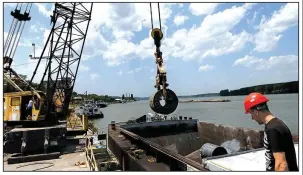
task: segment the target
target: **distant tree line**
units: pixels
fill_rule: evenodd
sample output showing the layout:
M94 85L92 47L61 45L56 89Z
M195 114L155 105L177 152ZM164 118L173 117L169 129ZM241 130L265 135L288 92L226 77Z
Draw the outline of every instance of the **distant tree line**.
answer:
M299 82L297 81L290 81L292 82L278 83L268 84L252 86L250 87L246 87L234 90L229 91L228 89L222 90L219 92L220 96L230 96L243 95L247 95L252 92L258 92L264 94L275 94L294 93L298 93L299 91Z
M90 100L98 101L109 102L113 102L115 101L115 97L113 97L106 95L89 94L78 94L78 93L74 91L72 96L75 97L80 97Z

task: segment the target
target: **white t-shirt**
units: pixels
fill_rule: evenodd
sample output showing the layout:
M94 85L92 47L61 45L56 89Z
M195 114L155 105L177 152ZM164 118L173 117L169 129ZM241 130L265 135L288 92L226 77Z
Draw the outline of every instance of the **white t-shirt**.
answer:
M31 99L28 104L28 107L32 107L33 103L33 101Z

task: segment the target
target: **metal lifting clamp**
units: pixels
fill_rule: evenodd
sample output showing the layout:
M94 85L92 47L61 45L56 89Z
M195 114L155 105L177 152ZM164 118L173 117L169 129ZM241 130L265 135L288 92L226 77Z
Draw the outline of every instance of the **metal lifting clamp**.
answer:
M163 34L161 30L161 26L160 13L159 3L158 2L159 17L160 25L160 29L158 28L153 28L153 20L152 23L152 28L151 35L154 40L154 44L156 45L156 52L154 53L156 60L157 68L156 85L153 87L157 88L157 92L153 94L150 98L150 106L153 111L157 113L167 115L173 113L176 109L178 105L178 98L175 93L171 90L167 88L169 85L167 81L166 71L163 64L162 53L160 50L161 42L162 37L163 39ZM163 97L165 101L165 105L162 106L160 102L162 98ZM151 11L151 17L152 15L152 9ZM162 85L162 91L161 89L160 85L161 87ZM151 19L152 21L152 16Z

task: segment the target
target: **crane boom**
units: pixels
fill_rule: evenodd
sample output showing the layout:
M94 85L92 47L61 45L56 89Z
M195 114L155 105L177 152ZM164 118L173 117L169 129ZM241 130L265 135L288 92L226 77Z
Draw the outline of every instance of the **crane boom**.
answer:
M41 86L46 84L47 88L46 95L47 93L48 115L46 116L52 116L65 117L67 114L78 70L87 33L88 28L91 18L91 14L93 3L55 3L55 8L51 17L52 28L45 44L30 82L32 82L36 74L41 61L43 59L47 58L47 64L40 83ZM48 45L50 50L48 55L46 49ZM91 4L91 7L86 7L85 4ZM43 80L47 77L45 81ZM60 111L58 111L58 106Z

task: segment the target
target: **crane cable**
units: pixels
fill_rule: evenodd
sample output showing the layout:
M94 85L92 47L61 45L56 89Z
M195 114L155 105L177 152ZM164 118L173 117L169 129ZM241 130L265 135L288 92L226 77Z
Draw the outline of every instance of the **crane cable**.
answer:
M161 21L160 8L159 3L157 3L158 5L158 10L159 20L160 30L162 30L161 25ZM152 10L152 5L150 2L150 9L151 19L151 23L152 31L154 28L153 27L153 23Z
M156 28L154 28L153 21L152 5L150 2L150 8L151 22L152 32L151 34L154 40L154 44L156 45L156 52L155 54L156 58L157 70L156 83L155 88L157 88L159 92L160 89L161 91L160 85L162 85L163 91L163 95L166 105L166 95L167 97L166 91L166 87L169 85L165 82L167 81L166 74L166 72L163 65L162 53L160 50L161 42L160 42L163 37L161 21L161 16L159 2L158 5L158 12L160 29Z
M7 57L13 58L16 52L17 47L21 37L26 21L27 20L23 21L22 19L14 17L8 33L8 35L4 45L4 55L9 56ZM31 10L32 6L32 3L27 3L25 11L25 13L29 14ZM20 4L20 7L18 2L15 9L15 12L20 11L17 13L20 13L22 6L23 3ZM11 49L9 48L12 47ZM29 6L30 4L30 8ZM16 30L17 28L17 32ZM10 55L7 55L8 54Z
M29 3L28 3L26 7L25 13L31 14L30 13L32 7L32 3ZM21 33L20 32L20 37L18 39L17 44L17 46L19 42L21 38L22 34L23 33L26 21L25 22L24 20L23 25L21 23L20 27L22 25ZM18 47L16 46L12 54L13 54L12 57L12 59L15 55L17 48ZM28 5L30 4L30 6L28 11L27 13Z
M13 18L13 20L10 27L7 38L6 39L5 45L4 46L4 50L8 47L10 47L6 45L10 43L9 40L11 40L11 37L14 35L8 35L10 34L12 30L14 30L13 33L14 33L15 29L17 23L15 23L16 18ZM18 9L19 3L17 3L15 10L16 11ZM22 6L22 2L19 9L20 12ZM12 29L13 27L14 29Z

